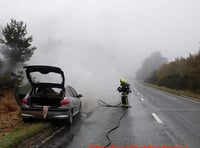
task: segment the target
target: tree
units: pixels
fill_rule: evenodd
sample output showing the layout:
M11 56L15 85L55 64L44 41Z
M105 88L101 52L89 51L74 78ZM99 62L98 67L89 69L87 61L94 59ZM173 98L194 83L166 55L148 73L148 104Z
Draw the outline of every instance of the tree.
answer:
M36 49L36 47L32 47L31 44L32 40L33 40L32 36L26 37L27 36L27 32L26 25L23 21L17 21L13 19L11 19L11 22L7 24L5 28L2 30L2 34L4 38L5 39L0 38L0 43L4 44L3 45L1 51L2 54L7 61L8 63L7 65L13 69L15 69L18 65L23 64L30 59Z
M196 54L190 54L189 57L185 58L177 58L173 61L167 64L165 64L159 67L150 77L148 82L174 89L184 90L188 90L192 91L196 93L200 93L200 51Z
M137 71L136 75L136 79L141 80L145 80L149 79L152 75L152 74L156 74L155 73L154 71L156 70L162 65L166 63L168 63L168 62L167 58L163 57L159 51L155 51L157 52L154 52L144 60L143 64L140 70Z

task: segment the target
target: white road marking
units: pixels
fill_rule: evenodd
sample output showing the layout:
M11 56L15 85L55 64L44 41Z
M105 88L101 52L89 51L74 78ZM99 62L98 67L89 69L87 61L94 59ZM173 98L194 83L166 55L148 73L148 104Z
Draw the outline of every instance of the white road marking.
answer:
M155 114L157 113L152 113L152 115L157 122L161 124L164 122Z
M180 99L184 99L184 100L190 101L190 102L197 103L197 104L200 104L200 102L189 98L189 96L185 96L183 95L182 97L181 95L172 94L172 93L167 92L163 90L162 92L161 90L157 90L157 93L163 95L163 93L168 94L175 96L175 97L170 97L171 99L177 100L177 98L176 97L179 97ZM169 95L166 96L169 97ZM158 91L160 91L158 92ZM159 92L161 92L159 93ZM192 98L192 97L191 98Z
M142 98L139 99L142 101L144 101L144 99Z
M170 111L200 111L200 109L198 108L156 108L156 110Z
M195 103L200 104L200 102L187 98L186 97L188 96L177 96L180 97L182 99L184 99Z

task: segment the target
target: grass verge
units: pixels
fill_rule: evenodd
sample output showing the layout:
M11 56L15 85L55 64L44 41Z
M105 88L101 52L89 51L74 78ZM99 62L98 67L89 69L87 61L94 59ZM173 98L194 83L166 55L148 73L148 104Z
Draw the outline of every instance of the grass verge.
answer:
M172 89L164 87L159 86L157 85L144 82L143 81L144 84L153 88L164 91L174 94L180 96L188 97L188 98L198 101L200 101L200 94L197 94L192 92L188 90L180 90Z
M33 123L25 124L21 126L14 129L10 134L6 135L0 139L0 148L10 148L15 147L19 144L25 140L46 129L51 127L52 125L49 123L39 122L37 123Z
M11 91L7 91L9 92L4 92L4 96L0 96L0 148L15 148L19 145L21 144L28 139L38 134L44 133L43 131L47 132L47 128L48 130L52 127L52 123L46 122L39 122L34 121L26 123L25 124L22 120L20 107L18 105Z

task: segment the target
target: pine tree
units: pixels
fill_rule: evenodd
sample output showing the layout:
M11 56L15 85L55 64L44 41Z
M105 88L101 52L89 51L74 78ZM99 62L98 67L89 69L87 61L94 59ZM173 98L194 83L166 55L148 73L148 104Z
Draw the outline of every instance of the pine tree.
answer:
M30 59L36 49L36 47L32 47L31 44L32 40L33 40L32 36L26 37L27 35L27 31L26 24L22 21L17 21L13 19L11 19L11 22L7 24L5 28L2 30L2 34L4 38L5 39L0 38L0 43L4 44L3 45L1 52L4 58L8 61L8 65L6 65L13 68L11 69L15 69L19 64L23 64Z

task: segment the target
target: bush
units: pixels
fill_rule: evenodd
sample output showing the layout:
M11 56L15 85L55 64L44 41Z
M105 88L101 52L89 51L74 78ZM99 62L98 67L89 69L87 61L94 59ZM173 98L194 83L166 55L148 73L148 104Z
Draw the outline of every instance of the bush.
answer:
M0 101L0 113L14 112L15 111L19 110L19 106L17 105L16 101L13 97L12 93L10 93L12 92L8 93L4 96L6 97L1 98Z
M20 83L23 79L24 78L20 75L18 75L14 73L4 73L6 74L2 74L0 77L0 89L1 91L12 90L16 88Z

